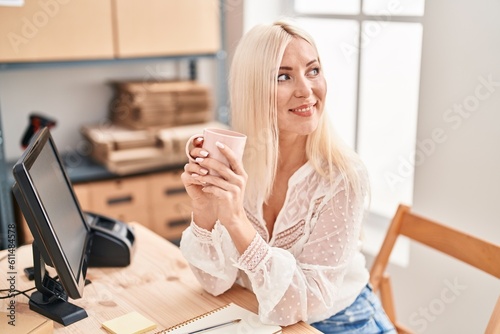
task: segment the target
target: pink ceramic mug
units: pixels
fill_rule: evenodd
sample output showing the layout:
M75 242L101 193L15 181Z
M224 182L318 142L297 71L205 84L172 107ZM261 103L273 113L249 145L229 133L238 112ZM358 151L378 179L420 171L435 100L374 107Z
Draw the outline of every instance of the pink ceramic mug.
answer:
M235 154L236 158L240 160L242 159L247 136L241 133L225 129L213 128L205 128L202 134L196 134L190 137L186 144L186 154L189 160L193 161L193 159L190 155L190 151L192 147L192 142L195 138L202 137L204 139L202 147L210 153L210 157L222 162L229 167L229 163L225 157L216 145L216 142L220 142L230 148ZM210 174L214 175L218 175L216 172L210 171Z

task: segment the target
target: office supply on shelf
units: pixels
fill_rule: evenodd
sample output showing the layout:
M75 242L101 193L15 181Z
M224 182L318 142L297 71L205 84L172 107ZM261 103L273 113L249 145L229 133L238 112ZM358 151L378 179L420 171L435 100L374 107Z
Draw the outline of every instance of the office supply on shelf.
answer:
M110 117L113 123L134 129L148 129L162 127L169 127L207 122L214 119L212 93L210 87L192 80L184 81L143 81L118 81L113 83L115 90L115 97L111 104Z
M100 124L91 124L82 126L81 133L91 147L91 158L104 166L110 171L119 175L126 175L171 165L182 164L187 162L184 148L188 140L193 134L202 131L205 127L227 128L227 125L216 121L211 121L200 123L151 129L147 130L141 129L131 129L115 124L104 126Z
M135 311L133 311L117 318L106 321L101 326L111 333L116 334L137 334L144 333L151 330L155 329L157 325L154 322Z
M230 303L221 307L187 320L165 330L160 332L161 334L165 333L180 334L191 333L189 334L200 333L208 331L212 334L221 334L230 332L239 333L268 334L281 333L282 329L280 326L263 324L259 319L258 315L234 303ZM235 327L229 330L228 326Z
M32 137L40 130L45 127L52 128L57 124L56 120L47 117L38 113L31 113L29 117L29 122L28 126L25 131L21 140L21 147L25 150L28 146Z

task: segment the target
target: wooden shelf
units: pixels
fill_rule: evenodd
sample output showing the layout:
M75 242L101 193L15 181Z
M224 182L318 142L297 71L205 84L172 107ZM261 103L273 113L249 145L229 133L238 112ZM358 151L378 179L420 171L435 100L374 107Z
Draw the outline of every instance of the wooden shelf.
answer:
M217 70L217 99L219 104L225 106L227 100L225 66L225 53L219 53L224 47L223 29L224 25L224 8L222 0L152 0L145 3L132 0L93 0L70 2L50 2L51 6L34 0L26 0L23 7L0 7L0 33L6 36L10 34L11 38L0 41L0 70L4 71L34 68L53 68L83 66L107 65L123 62L141 62L149 60L186 60L190 62L190 79L196 79L196 61L203 58L213 59ZM7 225L14 221L14 213L10 190L13 181L10 164L6 162L4 152L4 142L0 110L0 250L7 247ZM83 168L67 170L71 180L76 183L120 178L101 167L91 163ZM12 38L16 38L15 33L22 38L22 43L13 48ZM164 172L180 166L172 166L148 172ZM32 34L28 33L32 27Z

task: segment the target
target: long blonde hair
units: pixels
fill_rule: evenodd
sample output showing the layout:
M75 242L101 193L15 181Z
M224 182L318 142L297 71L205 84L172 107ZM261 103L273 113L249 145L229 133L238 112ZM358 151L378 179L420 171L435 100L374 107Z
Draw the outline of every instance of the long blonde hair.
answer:
M278 21L270 25L257 25L245 34L237 46L231 66L229 80L229 89L231 112L231 125L237 131L244 133L248 136L243 162L249 178L246 190L251 199L262 198L266 201L271 195L278 164L278 143L279 133L277 119L277 80L278 72L286 47L293 38L301 38L311 44L318 54L314 40L307 32L289 22ZM309 161L318 173L331 181L340 174L344 179L349 191L352 190L356 193L362 190L364 177L358 156L337 137L327 113L323 112L317 129L307 137L306 154Z

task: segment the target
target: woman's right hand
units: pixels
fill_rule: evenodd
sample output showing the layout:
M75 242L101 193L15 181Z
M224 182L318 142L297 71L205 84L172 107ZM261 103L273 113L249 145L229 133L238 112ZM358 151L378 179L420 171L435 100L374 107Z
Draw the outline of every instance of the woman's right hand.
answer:
M211 230L217 218L217 207L215 204L213 195L202 191L204 184L199 179L199 175L206 175L208 171L193 160L199 157L200 158L204 158L208 156L208 152L201 147L203 143L203 140L200 136L199 140L194 140L193 143L194 147L190 152L191 159L189 161L184 167L184 171L181 175L181 179L187 192L191 199L194 218L194 220L198 226Z

